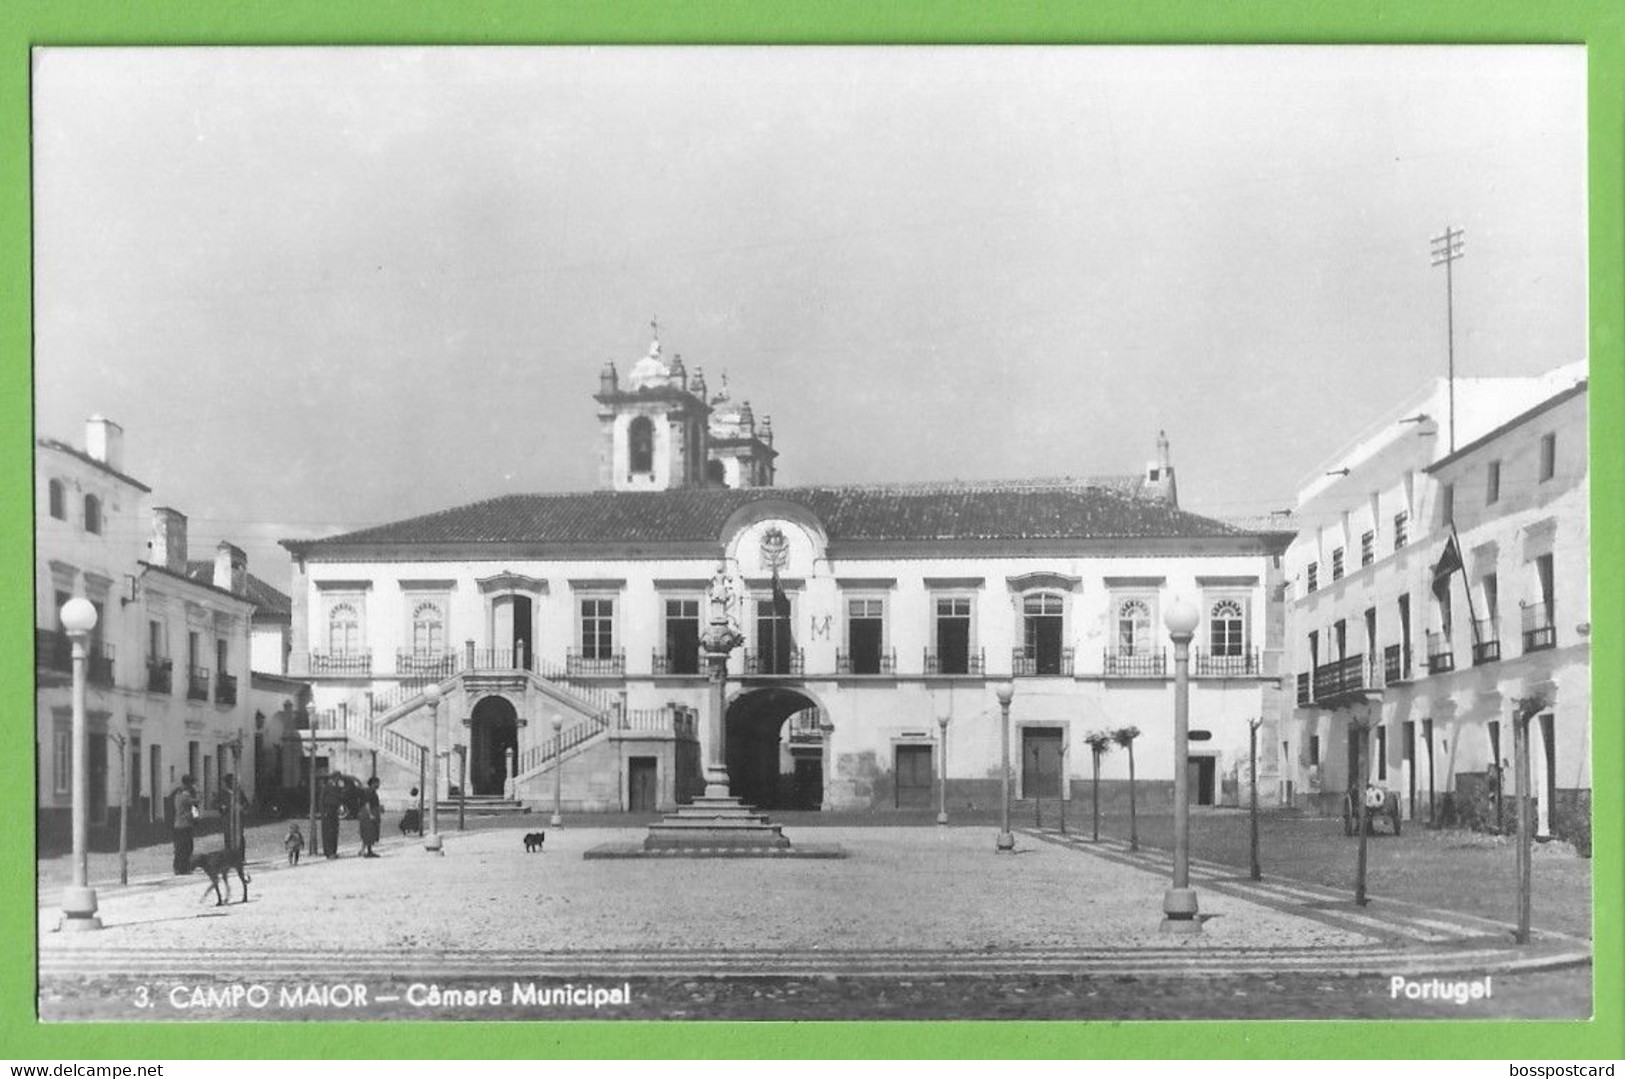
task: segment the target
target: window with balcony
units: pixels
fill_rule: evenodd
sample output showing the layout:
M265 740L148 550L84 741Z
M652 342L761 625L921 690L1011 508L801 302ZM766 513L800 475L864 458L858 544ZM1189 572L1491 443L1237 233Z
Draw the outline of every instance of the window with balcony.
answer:
M341 600L328 608L324 639L325 651L314 652L311 657L311 674L358 675L370 672L370 653L365 649L362 623L357 604Z
M610 598L589 598L580 601L580 655L588 660L608 660L614 655L614 600Z
M1360 544L1360 563L1362 567L1372 565L1375 557L1375 533L1372 529L1362 533Z
M1163 653L1156 640L1151 600L1143 597L1116 598L1113 602L1110 642L1104 658L1105 673L1109 676L1126 677L1160 677L1165 674Z
M1501 464L1499 460L1488 462L1486 480L1486 505L1498 503L1500 494Z
M1524 652L1529 652L1555 648L1554 573L1553 556L1549 553L1537 557L1533 562L1539 598L1536 602L1525 605L1522 611Z
M167 694L172 692L172 662L169 657L164 622L153 619L148 623L146 664L147 670L147 688L149 692Z
M1344 548L1338 547L1332 551L1331 571L1332 581L1340 580L1344 575L1345 557L1344 552Z
M231 705L236 703L237 682L235 677L229 673L229 655L228 642L224 639L216 639L215 693L214 698L217 703Z
M1199 650L1196 659L1196 673L1200 676L1238 676L1256 673L1256 665L1247 647L1245 609L1242 601L1226 597L1212 604L1208 618L1208 639L1206 652Z
M939 597L935 600L934 649L927 655L926 666L927 673L946 674L968 674L975 673L971 648L972 602L969 596Z
M656 662L656 673L673 674L696 674L700 672L699 644L700 630L700 601L696 598L673 598L664 601L664 653Z
M755 601L755 632L754 647L746 656L747 672L759 674L801 674L801 651L796 646L793 633L792 604L788 596L781 597L762 596Z
M61 520L67 520L66 495L65 486L61 480L52 478L48 483L48 500L50 517Z
M863 674L880 674L887 665L884 653L884 601L879 598L856 598L847 600L847 646L844 657L845 662L838 665L844 673Z
M639 416L632 419L628 427L629 470L634 473L646 474L653 472L654 446L654 425L648 417Z
M85 531L94 534L101 534L103 527L102 502L95 494L87 494L84 498L83 506Z
M1408 511L1401 511L1394 516L1393 525L1394 547L1396 551L1408 545Z
M1543 483L1553 478L1555 474L1556 435L1553 431L1542 436L1540 447L1539 480Z
M1070 660L1069 650L1064 647L1064 598L1058 593L1040 592L1025 596L1022 603L1023 623L1023 647L1017 657L1016 668L1018 673L1037 675L1062 675L1067 673Z

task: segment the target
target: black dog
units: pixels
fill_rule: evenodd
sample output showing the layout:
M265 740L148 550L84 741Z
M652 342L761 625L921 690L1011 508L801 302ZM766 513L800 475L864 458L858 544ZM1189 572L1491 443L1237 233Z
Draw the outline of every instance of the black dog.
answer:
M193 872L201 868L209 877L211 884L202 895L206 897L212 890L216 896L216 905L225 905L229 900L230 895L229 874L234 869L242 884L242 902L246 903L248 899L248 885L251 878L245 871L244 862L245 852L242 847L227 848L194 856L191 863Z
M545 832L533 832L527 833L524 837L524 845L527 853L542 851L545 840Z

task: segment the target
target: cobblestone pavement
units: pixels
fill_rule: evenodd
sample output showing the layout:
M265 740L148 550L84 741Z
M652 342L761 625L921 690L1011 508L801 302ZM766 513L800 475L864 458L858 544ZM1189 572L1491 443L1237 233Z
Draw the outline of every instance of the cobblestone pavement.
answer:
M1587 958L1585 943L1550 935L1533 948L1517 949L1494 922L1384 904L1356 910L1307 885L1238 883L1233 869L1199 862L1194 867L1207 924L1197 938L1173 939L1156 932L1167 873L1160 856L1026 832L1015 857L994 855L986 829L801 828L791 836L846 845L853 857L837 862L593 862L580 857L593 844L638 839L635 829L568 828L549 832L546 854L525 855L518 829L449 834L440 858L405 838L386 839L379 860L308 861L295 869L267 858L250 864L250 901L221 908L198 903L204 880L157 875L101 891L103 932L58 934L48 890L41 893L41 1010L47 1018L224 1018L218 1008L178 1015L165 1004L143 1013L135 994L164 994L178 985L356 981L373 995L367 1007L350 1014L318 1003L309 1014L329 1018L427 1017L403 999L415 980L455 986L498 979L597 979L645 986L641 1004L604 1014L861 1016L864 998L913 1016L1004 1014L1024 1001L1035 1015L1149 1015L1150 1001L1163 1001L1168 1014L1199 1014L1211 995L1173 983L1221 978L1261 987L1252 1015L1376 1014L1342 1007L1373 1008L1389 975L1471 977ZM1551 997L1575 1016L1589 1009L1589 968L1567 975L1568 991ZM510 1003L454 1018L539 1017ZM964 999L944 987L960 977L976 986ZM1329 982L1350 992L1321 994L1311 987ZM1134 986L1099 996L1099 988L1126 980Z

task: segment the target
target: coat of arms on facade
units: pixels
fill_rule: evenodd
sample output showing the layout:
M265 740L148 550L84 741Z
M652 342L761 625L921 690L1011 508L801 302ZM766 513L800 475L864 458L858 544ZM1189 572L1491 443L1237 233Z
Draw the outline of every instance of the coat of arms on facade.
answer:
M785 568L789 560L789 542L787 537L777 525L769 527L763 534L760 543L761 566L776 575Z

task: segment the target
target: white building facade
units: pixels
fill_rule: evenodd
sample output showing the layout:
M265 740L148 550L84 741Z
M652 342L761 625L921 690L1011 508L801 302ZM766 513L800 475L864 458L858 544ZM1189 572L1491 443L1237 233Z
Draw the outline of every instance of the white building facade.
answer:
M774 488L770 440L742 406L718 418L684 372L652 346L624 386L607 370L599 388L604 491L510 496L329 539L284 542L294 557L292 673L310 678L318 721L316 744L337 768L363 772L377 759L386 794L400 801L426 765L430 715L422 690L440 685L438 790L549 802L557 775L566 807L663 811L698 791L710 723L722 722L733 793L759 806L888 810L997 804L1002 756L997 682L1015 681L1009 733L1017 799L1068 797L1091 770L1086 733L1137 727L1136 765L1148 802L1171 797L1174 659L1161 616L1175 596L1195 602L1203 615L1191 653L1192 798L1202 804L1239 804L1247 782L1249 721L1264 718L1271 741L1291 708L1281 684L1283 534L1246 530L1179 510L1165 441L1145 473L1089 481L858 487ZM708 583L720 564L733 585L744 643L730 658L724 715L713 718L698 648ZM1108 754L1102 776L1115 790L1127 784L1126 754ZM1274 754L1263 754L1261 786L1275 792Z
M1590 843L1590 646L1586 388L1583 367L1575 365L1536 379L1484 379L1456 383L1456 449L1449 445L1450 388L1442 382L1413 397L1324 467L1302 492L1296 514L1303 527L1287 554L1293 590L1288 629L1295 680L1296 721L1280 746L1283 795L1333 812L1350 785L1369 780L1397 792L1406 818L1500 829L1510 824L1514 714L1520 706L1532 708L1531 755L1538 833ZM1369 754L1356 774L1350 767L1363 723L1372 723Z
M87 669L88 797L92 829L111 825L126 790L135 827L162 823L165 796L190 772L204 791L214 792L224 774L239 769L251 794L253 767L250 711L248 703L251 603L247 596L246 560L239 548L221 543L213 563L187 564L185 516L169 508L146 509L151 489L123 472L123 429L97 416L87 423L86 449L51 439L39 439L36 452L36 722L39 786L37 807L42 842L67 835L71 805L71 649L59 620L60 607L71 597L86 597L97 610L97 625L89 640Z

